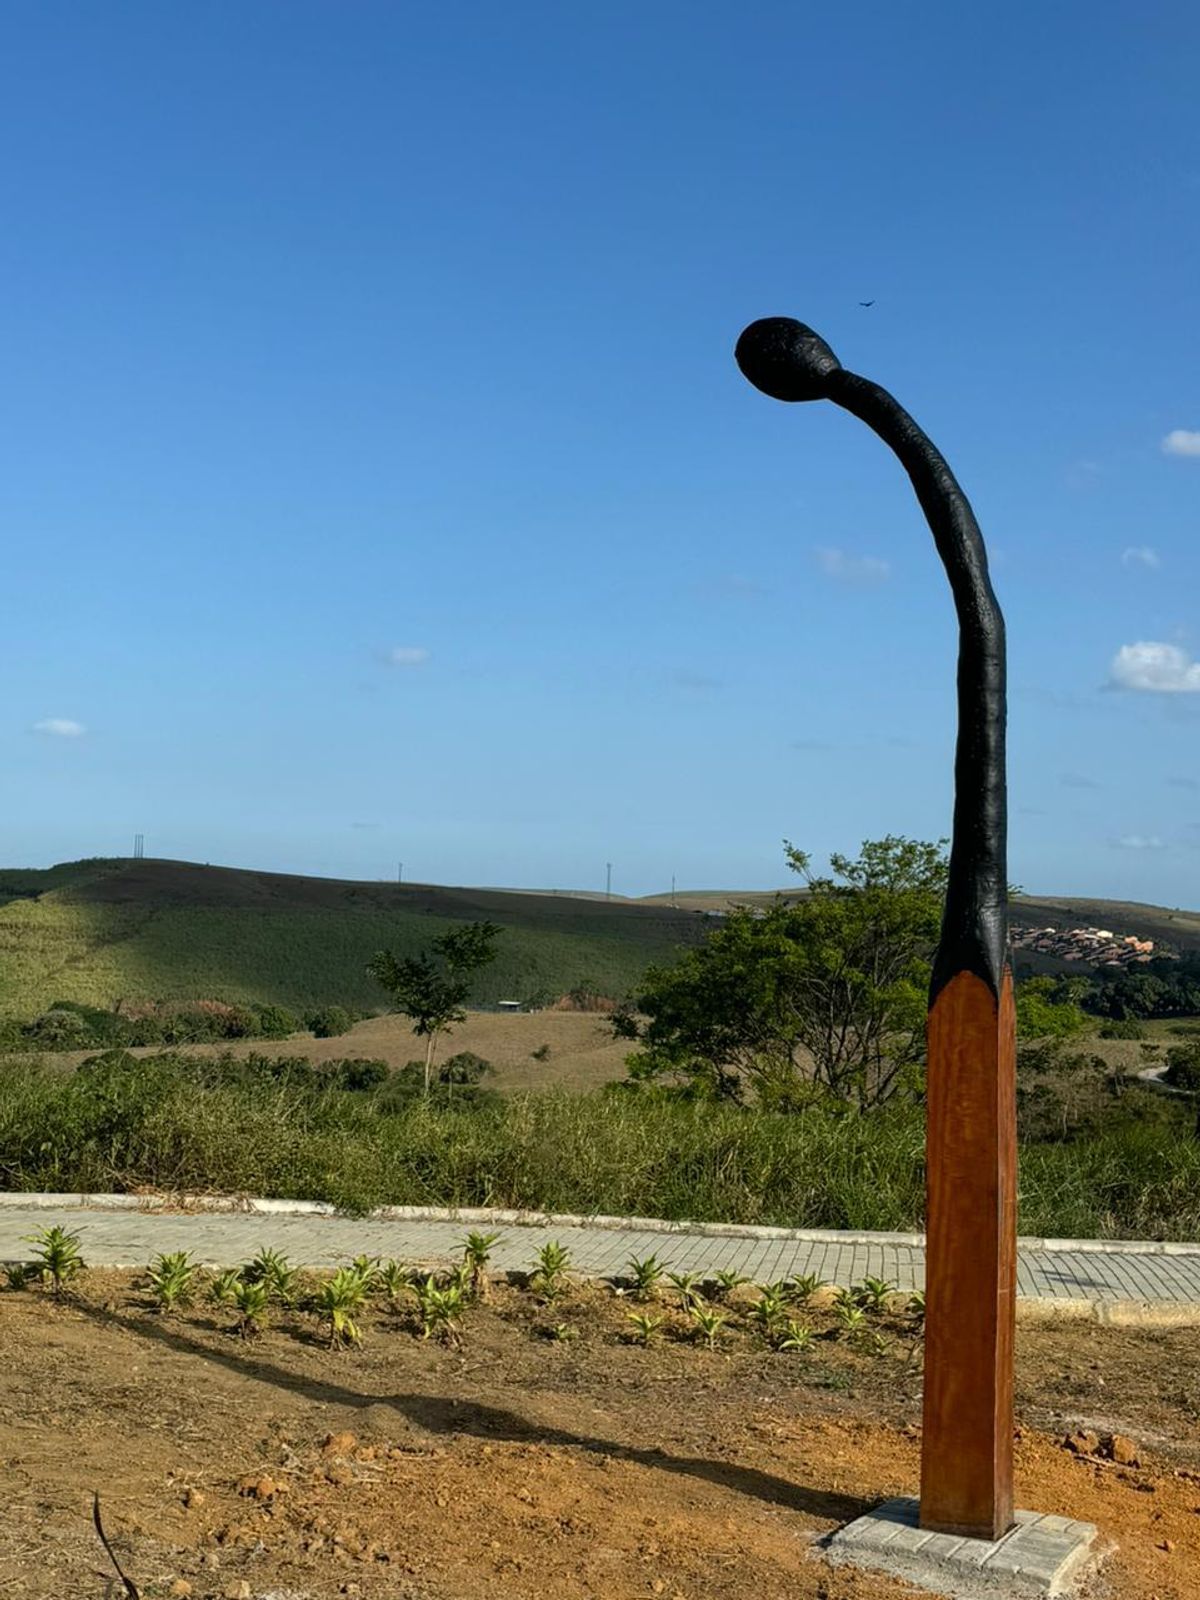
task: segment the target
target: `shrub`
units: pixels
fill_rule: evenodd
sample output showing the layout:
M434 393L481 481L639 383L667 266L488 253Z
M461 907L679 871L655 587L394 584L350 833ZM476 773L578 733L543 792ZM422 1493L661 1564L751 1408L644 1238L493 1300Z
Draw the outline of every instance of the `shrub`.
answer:
M386 1082L389 1076L389 1068L384 1060L372 1058L346 1058L329 1064L329 1073L334 1086L347 1091L360 1092L373 1090Z
M1167 1068L1164 1080L1173 1087L1193 1091L1200 1091L1200 1043L1170 1047L1167 1052Z
M95 1046L119 1047L128 1043L129 1024L127 1020L117 1011L66 1000L56 1000L50 1010L57 1012L74 1012L86 1026L88 1036L86 1043Z
M165 1030L163 1018L153 1011L129 1019L127 1026L127 1041L130 1046L145 1046L163 1043Z
M437 1073L437 1081L443 1085L464 1086L476 1085L493 1070L490 1061L470 1051L462 1051L448 1058Z
M424 1095L424 1063L418 1060L409 1061L404 1067L392 1072L378 1090L376 1100L381 1109L398 1111L424 1101L431 1107L469 1109L499 1099L494 1092L481 1088L480 1079L492 1070L491 1063L471 1052L460 1052L435 1069L429 1095Z
M1098 1029L1099 1038L1107 1040L1143 1040L1146 1036L1146 1030L1143 1024L1135 1019L1130 1018L1107 1022Z
M162 1041L168 1044L182 1044L255 1037L258 1032L258 1018L252 1010L213 1000L202 1000L158 1009L162 1026Z
M300 1020L293 1012L280 1005L269 1003L256 1006L254 1010L257 1020L257 1035L266 1039L284 1039L300 1030Z
M335 1004L322 1007L308 1014L305 1018L305 1023L315 1037L324 1038L339 1036L348 1032L353 1025L354 1019L349 1011L341 1006Z
M93 1042L86 1019L73 1009L56 1007L42 1014L26 1027L25 1035L35 1048L51 1051L66 1051L88 1047Z

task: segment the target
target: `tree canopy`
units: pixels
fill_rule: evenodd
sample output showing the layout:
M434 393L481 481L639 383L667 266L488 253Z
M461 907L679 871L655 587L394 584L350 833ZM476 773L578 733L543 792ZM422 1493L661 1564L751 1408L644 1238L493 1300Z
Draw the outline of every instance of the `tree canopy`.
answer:
M890 836L863 844L857 859L834 854L829 877L813 875L809 855L785 841L787 865L804 879L805 889L795 898L780 896L769 908L735 908L701 945L687 952L675 966L650 969L633 999L614 1019L615 1032L641 1046L628 1060L630 1086L659 1082L691 1096L741 1100L751 1094L763 1105L787 1110L829 1094L864 1109L885 1102L901 1088L919 1085L924 1058L926 1000L948 871L944 842L930 843Z

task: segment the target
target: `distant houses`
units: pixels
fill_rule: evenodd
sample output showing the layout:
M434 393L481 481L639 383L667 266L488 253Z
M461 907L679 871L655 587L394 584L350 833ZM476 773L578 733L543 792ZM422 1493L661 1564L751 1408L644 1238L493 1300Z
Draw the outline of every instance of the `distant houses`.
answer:
M1013 950L1028 950L1057 957L1061 960L1085 963L1097 968L1124 968L1147 963L1154 959L1179 959L1173 952L1156 948L1153 940L1139 938L1133 935L1120 936L1109 930L1090 927L1065 929L1052 927L1038 928L1013 928L1011 942Z

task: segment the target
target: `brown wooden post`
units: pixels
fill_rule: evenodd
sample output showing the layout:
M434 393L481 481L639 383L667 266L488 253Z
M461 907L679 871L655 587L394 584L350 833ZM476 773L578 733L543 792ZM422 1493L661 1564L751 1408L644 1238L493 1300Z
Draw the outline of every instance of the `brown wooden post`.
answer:
M1016 1275L1015 1030L1011 974L1004 972L999 1001L982 979L967 971L951 979L934 1001L928 1021L925 1385L920 1519L923 1527L990 1539L998 1538L1013 1522L1013 1352Z
M941 938L934 963L928 1022L926 1348L920 1521L923 1527L991 1540L1006 1532L1013 1520L1013 1353L1016 1251L1015 1022L1007 946L1005 633L1001 611L991 588L983 539L969 502L938 450L887 390L845 369L819 334L791 318L767 318L749 325L738 341L736 357L743 374L764 393L783 401L830 399L866 423L891 447L910 478L947 573L959 621L958 698L954 822Z

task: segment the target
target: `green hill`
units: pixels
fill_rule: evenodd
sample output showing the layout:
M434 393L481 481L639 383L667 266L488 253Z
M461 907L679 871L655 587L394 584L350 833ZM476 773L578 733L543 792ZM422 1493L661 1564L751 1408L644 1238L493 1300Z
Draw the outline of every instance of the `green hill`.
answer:
M587 982L606 995L624 996L650 963L669 960L680 946L695 942L712 925L708 917L736 903L767 903L771 893L679 892L677 908L666 895L640 901L532 892L321 879L168 861L112 859L65 863L46 869L0 869L0 1015L27 1019L60 999L110 1006L118 1001L214 998L243 1003L274 1001L298 1010L334 1002L358 1009L382 1008L384 996L363 968L380 947L415 953L451 924L486 918L502 925L497 961L480 976L476 999L482 1004L547 991L558 995ZM1149 937L1181 951L1200 950L1200 914L1103 900L1020 897L1012 905L1013 923L1068 926L1096 925ZM1050 958L1023 956L1021 970L1081 970Z
M363 968L380 947L415 953L451 924L487 918L503 927L496 962L480 976L476 999L482 1003L547 991L559 995L586 981L605 995L623 996L647 967L701 936L705 921L690 912L634 903L506 891L312 878L157 860L95 860L63 864L44 870L0 869L0 1015L29 1018L59 999L109 1006L120 1000L218 998L233 1002L277 1002L297 1009L332 1002L363 1009L382 1007L385 997Z

